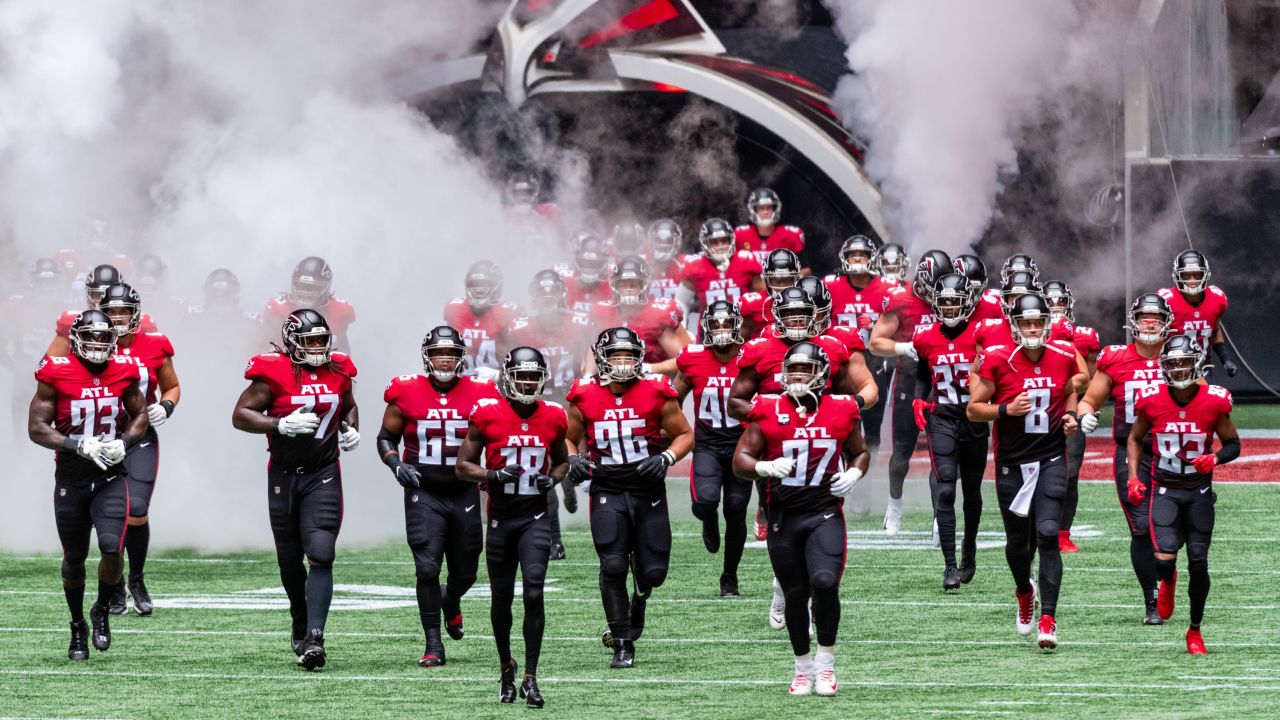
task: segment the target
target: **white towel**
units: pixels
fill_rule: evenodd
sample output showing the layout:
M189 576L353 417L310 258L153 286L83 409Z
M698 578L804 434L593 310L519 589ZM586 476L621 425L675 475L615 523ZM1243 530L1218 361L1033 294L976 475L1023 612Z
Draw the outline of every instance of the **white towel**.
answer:
M1023 483L1010 505L1010 512L1022 517L1027 517L1029 513L1032 499L1035 492L1040 472L1040 462L1023 464L1019 465L1022 475Z

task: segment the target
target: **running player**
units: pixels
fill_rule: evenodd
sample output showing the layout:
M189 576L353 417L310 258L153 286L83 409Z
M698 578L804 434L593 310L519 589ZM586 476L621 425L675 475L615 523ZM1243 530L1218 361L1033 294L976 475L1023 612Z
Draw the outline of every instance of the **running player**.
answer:
M1174 287L1161 289L1157 292L1167 301L1173 316L1171 335L1183 334L1193 336L1202 348L1211 349L1221 362L1228 377L1234 377L1238 372L1238 368L1228 355L1221 321L1228 307L1227 295L1218 287L1210 284L1211 272L1207 258L1197 250L1188 250L1179 254L1174 260L1172 272Z

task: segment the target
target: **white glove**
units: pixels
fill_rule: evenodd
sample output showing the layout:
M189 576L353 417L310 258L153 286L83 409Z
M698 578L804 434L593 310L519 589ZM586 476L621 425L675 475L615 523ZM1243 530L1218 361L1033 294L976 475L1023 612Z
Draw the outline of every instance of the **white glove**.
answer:
M499 370L492 368L483 366L477 368L475 375L478 379L489 381L495 381L499 375Z
M104 456L104 443L95 437L86 437L81 439L76 449L77 453L82 457L93 462L102 470L107 470L108 464Z
M640 369L640 373L642 376L652 374L652 365L649 363L642 363Z
M152 427L157 427L164 424L168 420L168 415L164 407L158 403L149 405L147 409L148 418Z
M839 474L833 481L830 487L830 494L837 497L845 497L850 495L862 476L862 472L857 468L853 467Z
M1091 412L1080 416L1080 428L1085 433L1089 433L1093 431L1098 427L1099 421L1099 414L1096 412Z
M303 412L299 409L289 415L279 419L277 429L280 434L290 437L295 437L301 435L313 435L320 425L320 419L315 413Z
M774 478L778 479L785 478L791 475L795 468L795 464L794 460L787 458L780 458L770 461L758 461L755 466L755 470L758 476L765 478Z
M895 342L895 355L909 357L913 360L918 360L918 354L912 342Z
M339 446L342 451L347 452L354 450L358 447L360 440L360 434L355 428L344 424L339 436Z
M126 453L124 440L116 439L100 444L99 453L108 466L119 464L124 460Z

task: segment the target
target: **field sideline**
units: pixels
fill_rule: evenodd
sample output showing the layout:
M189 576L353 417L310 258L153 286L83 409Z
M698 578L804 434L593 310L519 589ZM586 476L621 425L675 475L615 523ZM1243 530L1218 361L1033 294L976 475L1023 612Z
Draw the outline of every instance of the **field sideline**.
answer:
M548 712L569 717L828 717L907 718L1158 717L1274 717L1280 694L1280 630L1273 621L1280 604L1273 591L1280 572L1273 559L1280 542L1272 520L1280 510L1273 486L1254 482L1220 486L1217 534L1211 555L1214 583L1204 628L1211 655L1195 659L1184 654L1185 590L1171 624L1143 628L1114 491L1103 484L1083 484L1076 530L1083 553L1068 557L1059 617L1061 649L1045 657L1012 630L1013 603L992 489L988 482L978 577L958 594L942 594L940 556L927 541L927 513L908 513L902 535L890 543L878 532L879 516L849 517L851 548L842 588L843 616L837 659L841 689L837 699L787 697L791 660L784 633L768 629L766 615L771 574L762 546L751 544L740 572L744 598L721 599L715 594L720 558L704 553L693 521L678 520L670 579L654 596L634 671L611 671L597 635L603 624L589 535L582 525L567 532L568 561L552 563L549 574L547 635L539 674ZM340 552L335 574L339 588L329 628L330 665L313 675L295 668L287 643L287 618L272 555L261 552L212 557L176 552L157 553L147 572L159 608L153 618L116 618L114 648L77 667L65 661L66 619L55 557L0 556L0 692L2 717L160 718L508 717L533 710L497 704L497 659L489 633L485 579L463 600L468 638L447 644L449 664L427 671L414 664L421 651L408 551L398 545ZM672 490L673 505L686 513L684 498Z

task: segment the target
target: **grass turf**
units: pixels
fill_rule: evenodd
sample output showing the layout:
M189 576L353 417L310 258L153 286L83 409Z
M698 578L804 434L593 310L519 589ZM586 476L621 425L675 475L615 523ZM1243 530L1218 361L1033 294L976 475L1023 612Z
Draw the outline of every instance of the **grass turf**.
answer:
M958 593L942 594L940 553L927 545L927 513L908 512L899 549L885 548L877 516L848 518L853 545L842 587L843 613L836 659L841 688L837 699L787 697L792 658L784 633L770 630L766 622L771 574L763 547L748 547L740 571L742 599L717 597L721 557L707 555L687 511L678 519L670 578L654 595L633 671L612 671L598 637L602 627L595 559L584 524L567 531L568 560L550 565L546 635L539 674L548 714L570 717L861 717L1090 717L1222 718L1274 717L1280 698L1280 637L1273 589L1279 572L1272 522L1280 507L1271 485L1220 486L1216 537L1211 556L1214 583L1204 628L1210 656L1188 657L1183 642L1187 616L1184 573L1174 620L1162 627L1142 627L1138 592L1129 567L1127 537L1111 486L1082 484L1076 534L1083 553L1068 556L1059 613L1061 647L1045 656L1014 632L1012 586L1004 560L992 487L988 482L978 576ZM288 617L284 609L252 609L280 602L274 556L261 552L211 557L185 552L157 553L148 566L148 583L160 607L152 618L113 618L114 646L81 665L66 662L67 620L55 558L0 557L0 716L126 718L512 717L532 710L497 704L498 666L489 628L483 569L477 589L463 601L468 636L461 642L446 641L449 665L427 671L416 666L421 646L408 552L402 545L356 550L339 546L337 605L380 605L380 609L335 609L329 618L329 666L317 674L297 669L287 641ZM520 616L517 598L514 648L521 665ZM236 604L239 610L191 607L209 603ZM674 483L670 498L682 509L685 497Z

